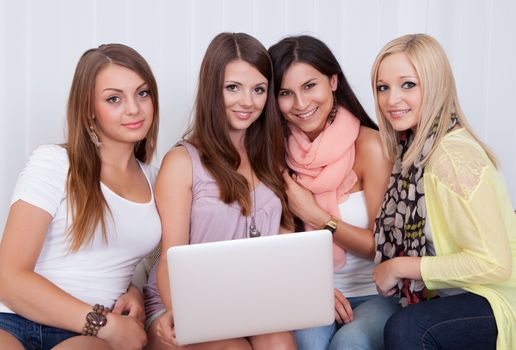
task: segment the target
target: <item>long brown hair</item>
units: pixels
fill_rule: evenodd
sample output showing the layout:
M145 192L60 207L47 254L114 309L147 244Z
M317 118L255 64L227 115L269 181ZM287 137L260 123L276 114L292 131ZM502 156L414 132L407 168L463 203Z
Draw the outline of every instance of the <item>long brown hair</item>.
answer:
M284 181L280 172L285 168L285 151L280 118L276 104L271 60L265 47L255 38L245 33L220 33L213 39L208 47L201 65L195 108L195 118L193 124L184 137L197 147L203 164L210 172L218 184L221 200L228 204L237 201L242 209L242 215L249 215L251 211L251 203L247 179L237 172L241 159L229 136L229 124L226 116L223 93L223 83L226 65L234 60L241 59L253 66L268 80L267 102L259 118L245 132L245 145L251 166L259 180L271 189L281 200L283 210L282 224L287 227L292 227L292 218L287 206Z
M152 124L145 138L134 145L135 158L149 164L155 151L158 131L158 122L159 110L157 85L151 69L143 57L133 49L121 44L107 44L89 50L84 53L78 62L73 79L68 100L67 113L67 137L66 148L69 160L69 169L67 183L68 212L71 216L71 223L67 233L70 238L70 251L76 251L84 244L92 239L97 226L101 225L103 238L107 242L105 219L105 212L108 207L100 186L101 162L97 148L93 143L88 132L94 123L93 117L95 113L93 95L97 74L108 64L120 65L135 72L147 83L154 109L154 114Z

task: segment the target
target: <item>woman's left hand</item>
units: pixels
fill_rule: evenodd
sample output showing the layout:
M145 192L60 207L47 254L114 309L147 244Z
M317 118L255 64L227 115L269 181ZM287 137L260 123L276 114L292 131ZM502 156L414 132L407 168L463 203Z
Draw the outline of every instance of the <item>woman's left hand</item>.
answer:
M128 289L126 293L121 296L116 302L113 308L112 312L116 314L124 314L132 317L139 321L143 325L145 321L145 316L143 295L138 288L131 284Z

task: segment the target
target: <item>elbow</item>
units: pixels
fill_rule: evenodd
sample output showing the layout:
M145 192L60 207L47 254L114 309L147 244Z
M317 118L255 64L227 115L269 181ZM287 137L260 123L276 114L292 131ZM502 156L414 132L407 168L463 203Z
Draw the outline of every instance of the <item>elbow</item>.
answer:
M12 279L10 278L9 277L9 272L6 266L4 266L8 264L0 264L0 302L4 303L5 305L6 301L7 296L8 298L9 292L9 287L12 283Z
M513 260L511 251L508 249L499 255L498 264L498 276L501 282L505 281L511 278L513 271Z
M502 258L498 258L495 262L491 264L492 267L487 275L489 276L489 283L501 283L511 278L513 272L512 269L512 258L510 255Z
M503 282L511 278L513 272L512 269L512 259L510 256L509 259L502 264L500 264L497 270L498 270L497 277L499 278L499 282Z

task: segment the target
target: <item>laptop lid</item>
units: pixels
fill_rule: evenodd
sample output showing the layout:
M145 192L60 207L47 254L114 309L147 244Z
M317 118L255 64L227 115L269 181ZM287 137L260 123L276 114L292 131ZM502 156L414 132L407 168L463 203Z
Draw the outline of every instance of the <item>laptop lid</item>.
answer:
M167 254L176 339L180 345L226 339L327 325L334 321L333 265L332 256L332 236L328 230L314 231L261 237L172 247L168 249Z

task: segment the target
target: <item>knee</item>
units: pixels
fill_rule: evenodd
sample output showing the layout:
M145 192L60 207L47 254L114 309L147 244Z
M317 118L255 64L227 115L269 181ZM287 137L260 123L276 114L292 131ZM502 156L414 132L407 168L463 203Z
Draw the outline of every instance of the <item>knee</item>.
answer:
M292 332L282 332L280 333L274 333L261 336L253 337L252 343L254 349L260 349L267 350L265 349L290 350L296 350L296 342L294 336Z
M377 335L369 329L355 325L354 326L352 321L350 324L345 325L336 333L331 341L329 349L332 350L357 350L362 349L366 350L371 349L383 349L383 332L379 331ZM360 326L366 326L365 324Z

